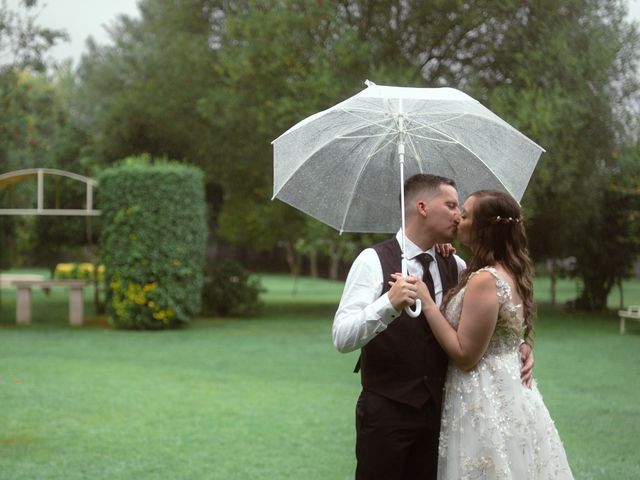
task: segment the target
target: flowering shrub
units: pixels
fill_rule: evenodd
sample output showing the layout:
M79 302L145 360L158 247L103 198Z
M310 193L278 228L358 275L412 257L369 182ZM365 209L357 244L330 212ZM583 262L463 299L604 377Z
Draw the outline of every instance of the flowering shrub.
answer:
M108 316L113 325L122 328L154 329L173 328L185 325L200 309L207 232L203 176L200 170L180 164L165 162L152 163L148 157L138 157L105 171L100 179L99 199L103 214L103 226L101 240L102 258L105 268L106 302Z

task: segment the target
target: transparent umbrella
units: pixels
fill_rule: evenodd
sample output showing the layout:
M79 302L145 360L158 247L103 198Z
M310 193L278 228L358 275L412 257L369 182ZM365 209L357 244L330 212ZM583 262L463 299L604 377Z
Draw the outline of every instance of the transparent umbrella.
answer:
M416 88L380 86L368 81L366 89L335 106L306 118L274 140L274 183L273 196L295 207L341 232L395 232L400 228L403 232L401 249L404 253L404 178L419 173L427 173L455 179L461 200L478 189L495 189L505 191L520 201L535 167L544 149L465 93L451 88ZM406 261L402 258L403 275L407 274Z

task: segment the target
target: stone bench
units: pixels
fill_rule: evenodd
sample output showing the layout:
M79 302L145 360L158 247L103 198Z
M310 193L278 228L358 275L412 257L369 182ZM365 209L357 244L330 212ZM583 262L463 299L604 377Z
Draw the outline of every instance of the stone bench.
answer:
M9 274L5 273L0 275L0 288L8 288L12 286L13 282L18 281L32 281L43 280L45 279L44 275L34 274Z
M84 288L87 282L83 280L18 280L11 283L17 288L16 297L16 322L20 325L30 324L32 315L32 287L39 287L44 289L61 287L69 289L69 323L74 326L82 325L84 317L83 311L84 303Z
M620 333L624 334L626 330L625 320L628 319L638 321L640 322L640 305L632 305L626 310L619 310L618 314L620 318Z

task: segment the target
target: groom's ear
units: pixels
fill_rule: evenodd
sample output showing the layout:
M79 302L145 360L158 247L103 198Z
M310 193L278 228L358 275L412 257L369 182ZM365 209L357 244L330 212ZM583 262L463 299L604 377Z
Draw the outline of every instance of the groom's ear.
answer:
M428 213L428 206L426 202L421 200L421 201L416 202L416 210L421 216L426 217Z

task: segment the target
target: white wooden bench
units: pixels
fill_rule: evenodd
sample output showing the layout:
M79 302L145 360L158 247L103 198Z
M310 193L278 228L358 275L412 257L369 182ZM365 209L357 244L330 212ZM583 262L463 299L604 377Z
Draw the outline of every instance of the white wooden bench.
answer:
M628 319L634 320L640 322L640 305L633 305L629 306L627 310L619 310L618 314L620 318L620 333L624 334L626 329L625 320Z
M16 321L18 325L30 324L32 315L32 294L31 290L33 287L48 288L63 287L69 289L69 323L74 326L82 325L84 317L83 311L84 303L84 288L87 282L83 280L19 280L11 282L17 288L16 297Z

